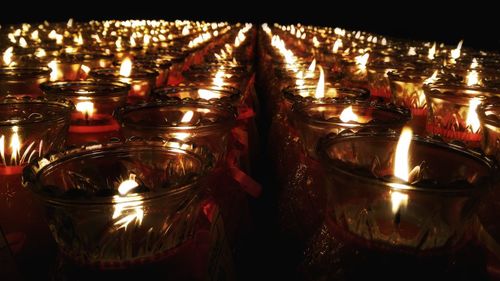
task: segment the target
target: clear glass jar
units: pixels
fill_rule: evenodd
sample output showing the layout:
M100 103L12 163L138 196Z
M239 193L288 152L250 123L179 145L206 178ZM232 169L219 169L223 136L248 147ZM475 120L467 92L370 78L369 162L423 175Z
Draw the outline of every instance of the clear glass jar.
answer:
M39 89L39 85L44 82L49 81L51 71L48 67L34 66L22 66L16 67L0 67L0 91L1 95L7 95L24 96L37 97L42 96L43 92Z
M159 137L166 138L175 138L184 141L189 141L199 145L207 147L214 155L217 162L219 163L224 159L228 146L229 136L232 129L236 122L236 111L229 105L214 101L172 101L154 101L137 105L133 105L120 108L116 110L115 115L120 125L123 136L127 138L134 136L139 136L145 138Z
M211 155L203 148L176 141L155 140L147 141L137 139L124 143L111 143L81 147L42 158L25 169L23 175L26 186L44 202L49 226L60 250L67 259L81 266L105 269L124 269L157 261L167 257L175 252L176 248L193 238L199 205L199 194L202 190L199 183L211 169L213 162Z
M128 77L120 75L119 70L112 68L105 68L101 69L94 69L88 74L93 78L97 80L119 81L125 83L130 84L130 88L128 96L128 103L137 103L148 99L150 94L155 87L156 83L157 72L153 70L145 69L134 68L131 73Z
M6 237L7 246L14 255L20 271L25 273L27 269L31 274L46 274L48 263L47 258L55 254L52 248L52 240L43 216L41 207L35 199L21 183L22 173L23 168L31 161L46 154L51 151L56 151L62 148L70 122L70 116L73 106L70 102L63 100L41 98L13 97L0 97L0 177L2 181L0 188L0 225Z
M437 135L448 141L457 140L465 143L471 147L479 147L481 140L481 126L479 118L476 112L477 107L488 97L492 97L500 93L499 89L476 86L469 86L449 81L429 84L424 87L429 113L427 125L427 133Z
M395 274L410 274L414 276L448 276L461 273L463 269L481 271L476 261L481 259L480 254L470 255L470 247L474 247L474 236L477 230L475 220L480 202L494 183L498 168L493 161L476 152L458 146L427 138L413 137L409 153L409 168L420 166L419 175L409 183L393 178L393 161L399 134L356 133L326 139L321 145L320 154L326 173L325 187L328 195L327 200L326 224L332 236L331 241L333 250L330 257L347 277L360 277L359 267L365 268L364 277L367 273L378 278L387 275L384 265L394 266L390 271Z
M41 85L41 88L46 95L50 97L64 98L69 100L75 105L75 109L71 115L71 123L67 140L67 144L72 145L78 145L93 142L105 142L114 137L119 137L119 126L112 114L115 109L126 104L128 94L130 87L128 84L115 81L95 81L88 80L84 81L68 81L48 82Z

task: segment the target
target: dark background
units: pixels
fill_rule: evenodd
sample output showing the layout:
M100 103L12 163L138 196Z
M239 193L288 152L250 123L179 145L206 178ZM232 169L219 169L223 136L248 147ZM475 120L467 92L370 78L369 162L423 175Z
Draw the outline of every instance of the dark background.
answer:
M213 21L248 22L260 23L265 22L298 23L366 30L395 37L443 42L453 45L464 38L464 46L493 50L500 50L500 13L494 4L482 3L478 1L444 3L421 1L397 1L393 2L371 1L367 3L352 0L332 1L303 0L299 1L251 1L247 0L198 2L186 0L166 1L159 2L146 0L140 1L79 1L75 0L38 2L34 4L18 1L8 2L2 8L1 24L41 21L46 19L50 21L66 21L70 16L77 20L146 18L171 20L184 19Z

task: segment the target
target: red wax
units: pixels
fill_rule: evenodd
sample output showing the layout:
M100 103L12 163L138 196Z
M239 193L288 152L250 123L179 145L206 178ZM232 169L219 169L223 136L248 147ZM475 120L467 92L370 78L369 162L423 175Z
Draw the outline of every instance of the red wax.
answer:
M72 122L69 128L70 133L84 134L95 133L102 133L114 131L118 131L120 127L116 120L115 121L111 115L101 114L94 114L86 120L82 113L72 113Z
M37 278L46 279L43 275L47 270L47 260L54 251L54 243L50 234L43 210L38 201L27 188L23 187L21 181L23 166L0 166L0 177L2 182L0 185L0 224L5 235L9 247L14 256L20 271L27 276L41 275Z
M21 175L23 170L24 166L4 166L0 167L0 175Z
M371 98L374 99L381 98L388 101L391 99L391 90L387 87L372 87L371 89L370 87Z
M408 124L412 129L416 135L425 136L427 133L426 129L427 119L427 109L425 108L411 108L411 115L412 115L411 119Z
M457 140L468 143L469 145L474 146L479 146L480 144L481 138L481 134L480 133L476 133L461 131L455 131L450 129L446 129L439 127L437 127L429 123L426 127L427 127L427 132L437 135L439 135L448 140Z

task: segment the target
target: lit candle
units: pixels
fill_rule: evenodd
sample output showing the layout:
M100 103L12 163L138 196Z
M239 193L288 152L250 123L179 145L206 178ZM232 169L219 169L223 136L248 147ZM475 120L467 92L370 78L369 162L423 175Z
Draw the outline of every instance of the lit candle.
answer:
M158 75L157 71L147 69L133 68L133 64L129 57L125 57L122 62L118 71L115 69L102 68L104 69L93 69L89 75L95 79L104 80L112 80L130 84L130 88L128 96L128 102L135 103L148 98L150 93L154 88L156 84L156 78Z
M119 126L112 114L114 109L125 104L130 86L124 83L109 81L63 81L57 82L43 83L41 87L45 94L52 97L63 97L72 101L75 105L75 109L71 116L71 124L69 129L68 144L81 144L89 142L97 142L106 141L113 137L118 137Z

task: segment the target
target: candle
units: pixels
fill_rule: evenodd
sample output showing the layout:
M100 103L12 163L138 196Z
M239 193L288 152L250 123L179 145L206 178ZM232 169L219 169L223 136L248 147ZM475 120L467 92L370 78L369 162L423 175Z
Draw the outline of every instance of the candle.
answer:
M194 237L200 202L198 195L201 191L200 182L212 167L211 156L202 148L194 148L188 144L177 142L135 140L127 143L111 143L84 147L52 155L41 159L26 168L23 176L29 189L40 197L45 204L49 226L64 257L75 264L96 269L129 269L143 265L157 263L173 255Z
M482 87L478 85L467 86L451 82L437 82L428 85L424 88L429 110L429 117L427 125L427 132L435 135L439 135L446 140L458 140L463 142L472 147L479 147L481 139L481 125L476 112L477 108L487 96L493 96L499 92L498 89Z
M395 272L410 273L414 276L445 276L465 265L450 266L450 259L456 261L460 254L471 241L474 230L474 216L478 209L479 201L493 183L497 168L491 160L474 152L436 140L413 137L411 130L406 128L401 135L387 134L360 133L330 138L323 143L320 149L321 158L326 170L327 179L325 186L328 195L327 216L327 225L334 238L345 246L331 257L340 260L339 266L345 269L348 275L359 276L359 267L368 264L369 273L378 276L386 273L378 267L385 264L395 266ZM353 252L357 253L358 259L354 259ZM474 263L469 259L471 267Z
M39 87L40 84L49 80L50 69L45 67L33 66L17 66L13 67L0 67L0 90L3 95L27 96L36 97L43 95Z
M122 133L126 138L137 137L141 137L147 139L153 137L161 137L166 139L173 138L179 139L183 141L189 141L199 145L206 146L214 155L216 159L216 163L220 165L226 154L229 138L229 134L236 121L236 113L234 108L229 105L213 101L212 102L198 101L155 101L138 105L128 106L117 109L115 115L122 128Z
M396 104L405 106L411 110L412 118L409 125L416 134L421 135L426 135L427 111L427 106L426 99L423 88L424 83L432 83L437 79L438 71L427 70L423 69L405 69L403 70L398 70L389 72L388 75L392 96L392 101Z
M326 135L341 134L345 131L381 131L392 130L399 131L410 118L410 112L404 108L388 104L346 99L332 99L308 100L295 103L290 114L289 134L288 138L295 140L290 144L286 144L282 149L283 159L281 163L283 172L282 179L284 186L280 188L278 203L280 212L281 227L286 229L287 236L293 236L298 241L294 246L305 244L319 228L324 219L324 212L326 203L322 180L325 176L316 153L319 140Z
M67 144L72 145L78 145L90 142L101 142L106 141L113 137L119 137L119 126L112 114L115 109L125 104L130 86L124 83L109 81L62 81L56 82L45 83L40 86L47 96L56 97L63 97L73 102L75 109L71 115L71 123L67 140Z
M23 168L32 160L52 150L57 150L62 147L69 124L70 113L73 106L68 102L60 100L50 100L39 98L20 98L8 97L0 99L0 175L2 182L0 189L0 223L6 237L8 245L16 260L22 272L29 270L29 276L47 273L47 257L53 254L51 247L52 242L39 206L34 198L21 184L21 176Z
M100 80L107 80L118 81L129 84L131 86L129 91L128 98L128 103L138 103L136 102L147 100L151 91L154 89L158 73L153 70L136 68L132 69L132 61L128 57L123 60L119 70L107 68L103 69L93 69L89 75L94 78Z

